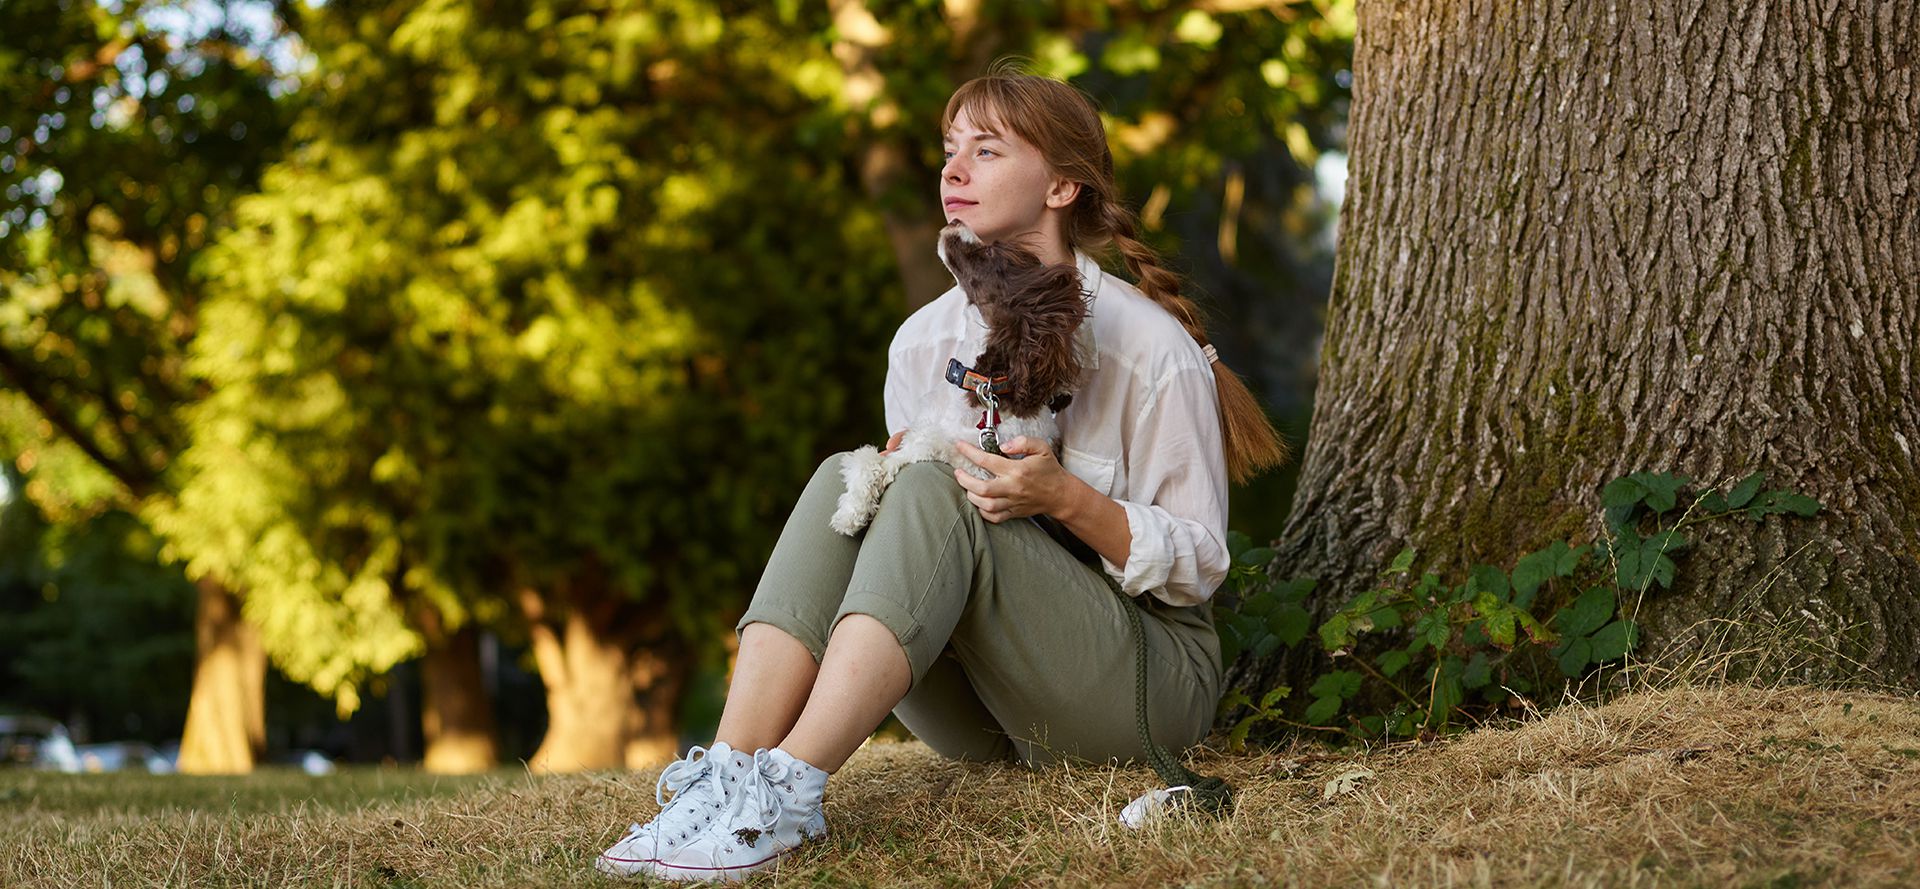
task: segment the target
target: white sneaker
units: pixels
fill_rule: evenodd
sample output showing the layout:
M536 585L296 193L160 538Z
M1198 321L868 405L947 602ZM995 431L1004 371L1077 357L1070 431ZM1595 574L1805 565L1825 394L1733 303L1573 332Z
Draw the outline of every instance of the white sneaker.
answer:
M663 854L653 865L655 875L668 880L738 880L776 865L778 860L807 842L825 837L828 832L823 810L823 793L828 774L775 747L755 752L752 771L745 776L729 802L725 814L698 837Z
M718 741L709 750L694 745L683 758L664 767L656 783L656 800L663 808L646 825L634 824L623 838L600 855L594 866L602 873L622 877L655 873L655 861L702 835L709 825L728 810L727 804L746 775L753 770L754 758Z

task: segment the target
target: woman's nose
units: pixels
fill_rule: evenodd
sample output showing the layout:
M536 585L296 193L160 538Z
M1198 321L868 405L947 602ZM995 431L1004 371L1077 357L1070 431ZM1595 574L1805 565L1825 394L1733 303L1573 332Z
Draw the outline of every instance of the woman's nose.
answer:
M964 182L966 177L963 159L957 155L946 160L942 169L943 178L948 181L957 182Z

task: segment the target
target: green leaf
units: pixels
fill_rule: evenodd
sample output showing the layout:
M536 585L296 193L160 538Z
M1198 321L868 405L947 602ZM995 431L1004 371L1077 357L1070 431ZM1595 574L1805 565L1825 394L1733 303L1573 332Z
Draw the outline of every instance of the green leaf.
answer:
M1228 666L1233 666L1233 662L1240 661L1240 639L1232 634L1219 634L1219 661Z
M1452 629L1443 621L1437 625L1430 628L1426 635L1426 641L1437 649L1443 647L1451 637Z
M1226 535L1227 548L1233 560L1237 562L1240 554L1253 546L1251 538L1246 534L1237 530L1229 530Z
M1514 611L1509 608L1504 608L1486 618L1486 632L1491 642L1503 649L1511 649L1516 640L1516 620Z
M1291 693L1291 688L1287 686L1278 686L1264 693L1257 708L1263 711L1270 711Z
M1677 493L1690 479L1682 474L1636 472L1629 477L1644 487L1648 493L1641 500L1657 513L1672 510L1677 504Z
M1398 607L1394 605L1387 605L1368 613L1367 617L1372 623L1375 630L1392 629L1401 626L1403 622L1401 613Z
M1350 646L1354 640L1349 630L1350 618L1344 613L1337 613L1324 621L1318 630L1324 649L1328 651L1335 651Z
M1338 712L1342 703L1342 699L1338 697L1323 697L1317 699L1308 707L1303 715L1306 722L1315 725L1327 725Z
M1647 489L1634 477L1628 476L1615 479L1604 486L1601 494L1603 506L1610 507L1633 507L1647 494Z
M1411 628L1412 636L1423 645L1429 644L1437 646L1444 644L1448 636L1447 617L1445 609L1435 609L1423 613L1415 620ZM1437 635L1438 641L1433 641Z
M1469 689L1477 689L1487 685L1491 680L1491 666L1484 652L1476 652L1468 661L1463 671L1461 679L1464 686Z
M1603 514L1605 524L1609 531L1618 532L1628 527L1635 507L1631 505L1606 507Z
M1762 472L1756 471L1737 484L1727 496L1726 501L1729 508L1738 509L1746 506L1762 488L1764 476Z
M1470 571L1470 582L1476 590L1492 593L1503 601L1508 598L1510 588L1507 576L1502 570L1494 566L1482 564L1473 567Z
M1433 709L1444 721L1445 715L1456 709L1464 697L1461 679L1463 672L1463 663L1457 658L1447 657L1437 666L1433 688Z
M1382 674L1388 677L1394 676L1408 665L1411 659L1409 654L1405 650L1399 649L1391 649L1381 654L1375 661Z
M1638 638L1637 626L1630 620L1623 619L1611 622L1598 630L1592 635L1590 657L1596 663L1606 662L1621 658L1637 644Z
M1808 517L1815 515L1821 508L1821 503L1808 496L1796 493L1787 493L1781 498L1780 503L1786 510L1801 516Z
M1320 676L1308 690L1309 695L1316 697L1327 697L1350 698L1360 690L1362 678L1359 672L1347 670L1336 670Z
M1299 643L1306 635L1310 627L1311 617L1307 611L1295 605L1284 605L1272 613L1266 623L1266 628L1285 645L1290 647Z
M1263 568L1273 561L1276 552L1272 549L1267 547L1254 547L1244 551L1235 558L1234 563L1250 567Z
M1316 582L1315 578L1309 577L1297 577L1274 584L1272 595L1281 602L1303 602L1309 593L1314 589Z
M1255 658L1265 658L1277 651L1282 641L1279 637L1272 635L1263 635L1253 645L1252 652Z
M1701 509L1710 514L1725 512L1730 508L1726 496L1717 491L1710 491L1701 497L1699 504Z
M1541 585L1554 576L1554 555L1548 551L1542 550L1526 554L1518 560L1512 574L1512 585L1516 604L1523 601L1530 602ZM1554 542L1564 545L1564 540Z
M1387 570L1382 572L1381 576L1386 576L1404 573L1411 569L1416 553L1415 547L1407 547L1397 553Z
M1590 659L1591 647L1588 639L1584 637L1569 637L1564 650L1557 660L1562 673L1569 677L1578 677Z
M1586 591L1567 607L1562 609L1554 616L1554 626L1567 637L1585 636L1603 625L1613 614L1617 603L1614 591L1603 586L1595 586Z

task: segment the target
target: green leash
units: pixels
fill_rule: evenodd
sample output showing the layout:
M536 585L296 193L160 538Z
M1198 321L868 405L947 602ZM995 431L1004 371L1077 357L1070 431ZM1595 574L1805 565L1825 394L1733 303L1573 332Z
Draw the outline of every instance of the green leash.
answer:
M1190 789L1182 799L1198 806L1200 810L1211 815L1219 816L1232 811L1234 798L1231 786L1221 778L1199 775L1188 768L1169 752L1154 741L1149 730L1147 695L1148 677L1148 651L1139 606L1124 592L1116 581L1104 570L1094 569L1120 599L1127 613L1136 650L1136 713L1141 742L1156 773L1169 787L1187 785Z

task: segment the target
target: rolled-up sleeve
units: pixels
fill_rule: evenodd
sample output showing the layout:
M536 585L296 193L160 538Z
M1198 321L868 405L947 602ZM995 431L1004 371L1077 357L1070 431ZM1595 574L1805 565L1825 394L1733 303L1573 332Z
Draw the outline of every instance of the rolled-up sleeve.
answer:
M1116 499L1125 510L1132 541L1124 568L1102 557L1103 567L1130 596L1150 591L1169 604L1183 607L1207 601L1224 580L1231 562L1224 540L1227 517L1227 483L1215 384L1209 368L1186 368L1171 373L1153 392L1132 425L1125 448L1128 496Z

